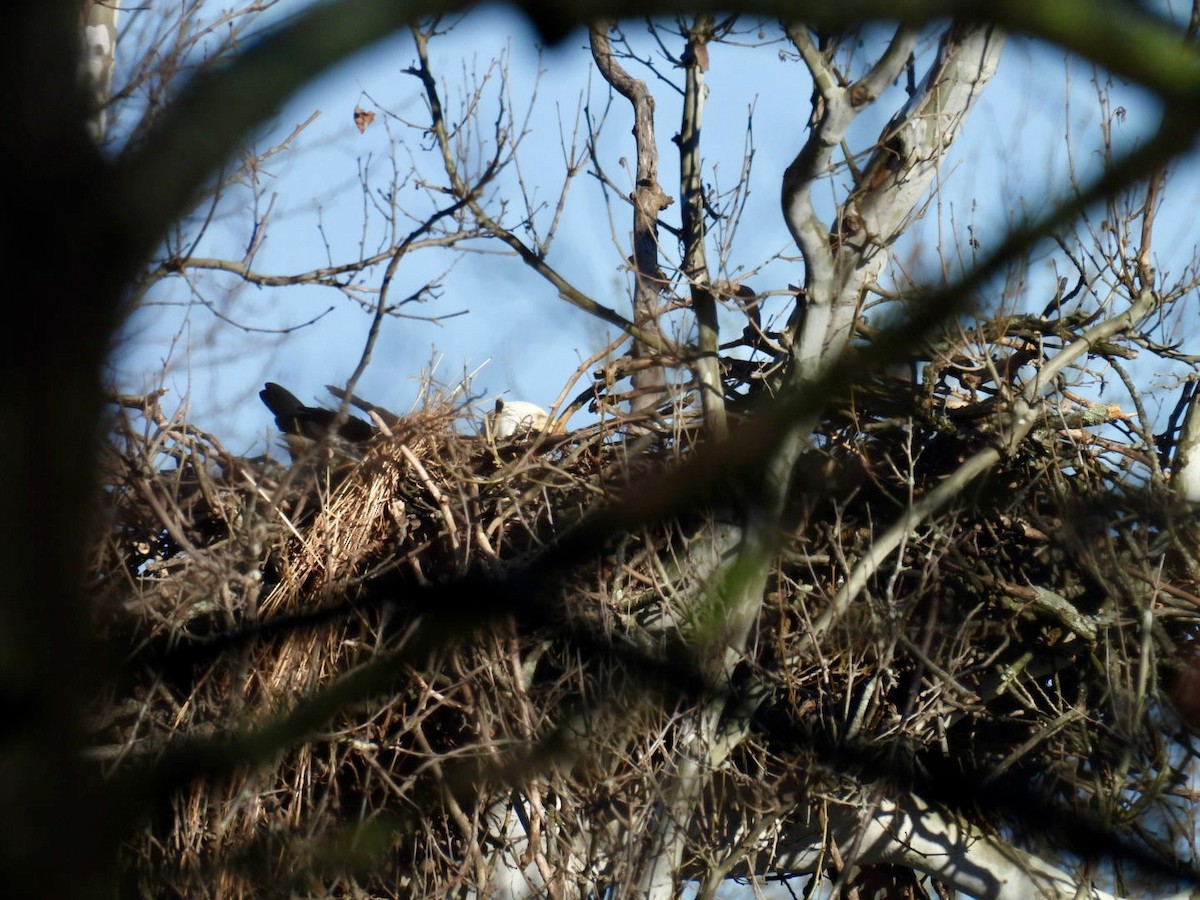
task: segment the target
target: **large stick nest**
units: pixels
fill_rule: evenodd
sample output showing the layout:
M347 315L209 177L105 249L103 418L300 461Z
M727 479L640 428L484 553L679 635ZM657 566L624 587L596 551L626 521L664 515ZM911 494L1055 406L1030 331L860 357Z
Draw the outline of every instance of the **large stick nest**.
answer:
M677 724L705 690L678 651L716 577L703 549L735 520L737 490L718 490L670 518L611 535L542 582L528 581L554 542L589 511L651 490L686 446L687 431L652 442L653 453L630 456L628 440L607 427L498 445L467 432L464 410L437 396L349 460L320 446L294 466L230 456L215 439L161 413L156 395L121 404L104 466L104 526L91 569L101 633L125 655L121 675L96 708L96 756L115 779L219 735L252 732L282 720L345 676L387 660L387 682L344 703L267 761L176 783L128 843L123 864L130 894L231 897L290 892L353 896L441 896L488 883L495 836L548 833L550 849L517 861L554 876L617 883L635 867L673 761ZM1120 437L1121 410L1063 396L1031 439L948 512L917 528L840 623L809 650L810 625L877 535L991 437L997 400L956 379L877 380L832 409L798 471L784 539L752 649L732 680L770 686L750 734L713 779L713 805L694 830L695 865L722 860L740 826L765 816L801 821L819 799L845 800L859 783L911 786L937 798L939 785L974 784L1101 823L1159 850L1149 813L1174 810L1179 761L1188 744L1173 705L1194 716L1190 643L1198 608L1194 536L1156 482L1147 449ZM484 592L513 582L540 584L543 614L489 607ZM457 632L444 633L455 584L472 585ZM1029 825L1018 804L1006 811L1008 824ZM523 791L519 822L508 804L516 787Z

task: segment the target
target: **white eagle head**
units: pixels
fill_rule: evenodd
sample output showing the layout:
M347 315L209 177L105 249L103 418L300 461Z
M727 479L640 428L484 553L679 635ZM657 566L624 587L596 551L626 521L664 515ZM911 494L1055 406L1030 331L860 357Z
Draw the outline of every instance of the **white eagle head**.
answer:
M501 398L497 398L494 411L490 417L491 433L497 439L505 439L531 432L539 432L545 429L549 421L549 415L547 411L532 403L524 401L505 401Z

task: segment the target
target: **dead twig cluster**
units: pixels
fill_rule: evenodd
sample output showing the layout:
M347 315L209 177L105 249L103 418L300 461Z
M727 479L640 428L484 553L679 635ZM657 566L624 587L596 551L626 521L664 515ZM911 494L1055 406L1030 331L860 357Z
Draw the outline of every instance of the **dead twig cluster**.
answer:
M405 596L459 583L500 585L537 567L542 554L591 510L653 488L656 463L627 458L627 444L605 427L497 444L467 432L448 394L407 417L393 417L357 460L320 448L290 466L229 456L216 440L161 412L158 396L122 399L108 455L102 500L107 514L92 569L101 629L127 653L126 673L96 713L94 754L114 777L190 741L261 728L373 662L393 658L386 689L342 705L306 740L275 753L272 762L179 786L126 846L125 868L143 893L248 897L263 888L351 896L435 896L489 885L503 843L519 870L533 865L546 885L617 883L636 867L640 847L604 836L644 834L673 761L678 708L703 685L661 686L687 668L678 653L716 576L697 567L696 542L726 519L737 492L715 493L669 519L611 535L552 584L568 629L503 608L480 629L475 597L454 640L421 644L428 609L406 605ZM882 374L832 405L801 465L757 638L735 682L755 686L755 731L714 778L693 836L692 872L736 874L788 832L874 782L920 784L923 794L957 806L1004 795L992 814L1035 835L1029 808L1084 814L1155 849L1144 823L1183 796L1179 761L1192 751L1170 699L1176 685L1187 685L1198 609L1194 530L1153 477L1153 467L1119 409L1060 392L1026 441L986 480L906 538L837 625L810 641L814 622L883 527L985 445L1022 379L1034 377L1041 356L1017 319L992 324L986 352L967 340L935 346L920 383ZM945 796L965 779L977 788L974 798Z

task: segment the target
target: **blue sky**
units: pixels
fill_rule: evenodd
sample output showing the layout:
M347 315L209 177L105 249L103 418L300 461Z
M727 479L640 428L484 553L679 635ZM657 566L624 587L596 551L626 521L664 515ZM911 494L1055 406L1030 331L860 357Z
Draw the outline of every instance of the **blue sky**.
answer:
M129 389L168 385L167 408L186 399L192 420L237 452L261 452L274 428L255 395L265 379L281 382L308 402L327 401L324 384L345 382L359 359L371 317L338 290L307 287L240 288L232 279L204 275L194 295L180 279L163 282L132 321L113 360L118 381ZM416 79L402 72L415 58L410 38L398 34L326 73L294 97L253 143L271 147L319 109L321 115L259 173L266 201L276 194L268 235L253 261L255 270L281 275L348 260L381 244L385 226L359 184L362 170L376 191L398 172L402 199L417 196L406 171L414 157L432 182L439 174L435 160L397 119L423 120L424 106ZM402 296L436 276L441 296L413 311L425 316L467 312L438 324L410 319L388 320L358 393L400 412L413 404L421 371L436 358L438 379L453 384L466 372L478 371L472 385L485 407L497 393L549 406L579 364L613 335L610 329L561 301L548 283L492 243L485 253L417 252L407 259L397 274L392 296ZM1084 176L1098 165L1099 119L1090 66L1065 63L1061 51L1011 39L999 70L946 162L941 196L897 248L896 260L908 270L937 271L939 242L949 255L965 247L967 223L984 246L1000 238L1007 220L1041 209L1057 194L1070 159ZM775 258L748 283L762 290L801 282L804 274L779 213L778 178L805 138L811 89L806 72L767 24L763 42L753 30L738 39L747 46L712 46L704 134L705 179L727 188L737 181L752 122L754 162L733 262L749 269ZM536 87L537 97L519 158L525 187L554 205L566 170L563 151L584 105L596 116L607 104L608 88L595 73L582 31L539 56L535 37L520 19L499 8L475 12L431 47L432 64L451 108L470 79L502 54L508 61L508 95L520 117ZM628 315L629 282L623 267L631 214L619 201L607 209L597 182L584 168L573 182L549 262L588 294ZM197 256L242 257L253 216L250 190L229 193ZM678 195L678 156L671 138L679 122L679 96L646 68L626 60L631 73L648 81L656 93L661 182L669 195ZM625 191L631 188L632 120L626 100L616 97L599 144L599 158L609 176ZM1186 163L1162 220L1179 240L1157 244L1184 264L1197 240L1190 213L1197 201L1194 161ZM1116 141L1134 141L1157 121L1157 107L1134 89L1115 85L1113 103L1127 112L1114 126ZM866 149L904 97L898 87L860 118L851 134L851 146ZM1052 270L1043 259L1030 267L1031 305L1043 305ZM498 82L493 72L484 90L485 132L492 122ZM351 121L356 104L379 113L364 135ZM636 47L649 57L659 53L643 29ZM678 82L682 73L659 60L659 73ZM741 333L738 314L726 312L727 331ZM786 317L785 303L776 299L768 311ZM666 221L678 222L678 203L664 212ZM509 177L500 184L512 196L518 185ZM383 270L375 269L366 286L377 287Z

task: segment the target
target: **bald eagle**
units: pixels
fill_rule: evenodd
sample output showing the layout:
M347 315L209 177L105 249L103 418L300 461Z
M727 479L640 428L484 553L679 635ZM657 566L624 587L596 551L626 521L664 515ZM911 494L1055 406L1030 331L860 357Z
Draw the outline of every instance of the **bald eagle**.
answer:
M532 403L524 401L505 401L501 398L497 398L494 412L491 417L491 432L496 439L506 439L532 432L539 432L545 429L549 421L549 415L547 411Z
M263 402L275 416L276 425L284 434L316 441L325 439L337 416L336 410L307 406L288 390L275 383L266 383L259 395ZM378 432L375 426L354 416L349 416L338 426L337 437L349 443L364 443Z

